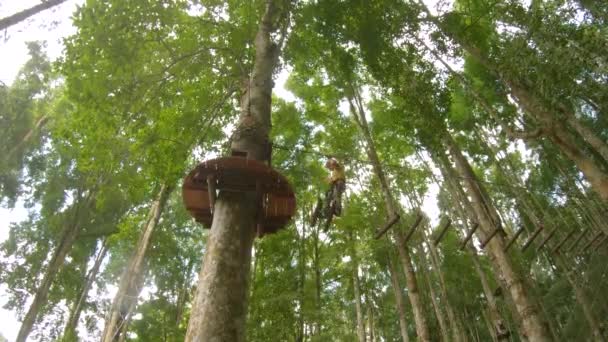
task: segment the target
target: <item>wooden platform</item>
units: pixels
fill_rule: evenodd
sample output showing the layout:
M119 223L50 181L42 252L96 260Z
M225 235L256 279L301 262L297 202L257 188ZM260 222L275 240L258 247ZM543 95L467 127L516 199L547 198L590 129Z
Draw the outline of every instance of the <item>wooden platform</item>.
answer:
M256 193L260 206L256 227L258 236L273 233L287 225L295 213L296 201L293 190L287 179L278 172L262 162L241 157L223 157L202 162L185 177L182 189L183 200L186 208L198 223L202 223L205 228L210 228L213 216L213 208L216 192L222 191L245 192Z

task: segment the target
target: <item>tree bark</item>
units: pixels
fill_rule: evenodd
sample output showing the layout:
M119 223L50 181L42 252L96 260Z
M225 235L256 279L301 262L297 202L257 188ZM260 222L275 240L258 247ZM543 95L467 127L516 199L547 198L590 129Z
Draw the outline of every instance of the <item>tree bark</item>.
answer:
M403 342L409 342L409 338L407 328L407 321L401 286L400 286L397 272L393 263L390 256L387 259L388 266L391 279L392 287L394 292L396 305L399 318L400 328L401 337Z
M439 256L435 246L430 242L429 238L425 235L425 240L430 252L430 257L431 263L438 277L439 282L442 301L445 303L446 311L448 316L448 320L450 324L452 331L452 340L457 342L461 342L465 340L465 336L461 329L461 322L458 320L454 310L454 308L450 302L445 279L441 270L439 260Z
M529 295L521 278L517 273L504 249L503 237L499 233L487 244L486 248L491 255L494 267L504 282L504 288L508 290L514 303L525 334L530 341L550 341L551 337L535 303ZM468 162L448 132L444 130L444 142L448 147L451 155L455 162L456 168L463 179L468 193L472 200L472 205L481 228L486 235L499 228L487 211L487 207L493 207L481 190L483 186L479 183Z
M475 221L475 213L466 195L454 177L445 155L435 153L434 158L439 167L444 179L448 191L452 197L452 201L456 202L456 207L463 222L468 231L470 229L466 219L468 217ZM504 334L500 334L501 327L506 328L495 299L494 293L491 288L486 274L483 270L476 249L467 243L467 248L474 264L475 270L479 277L485 297L487 301L490 318L493 324L490 332L494 340L506 340L509 338Z
M102 341L107 342L112 342L117 340L120 336L121 327L124 325L125 317L128 317L132 303L136 303L140 290L139 281L143 275L143 265L148 248L151 241L152 234L159 221L173 187L166 185L161 186L158 196L150 208L149 217L141 234L134 253L131 257L128 265L125 269L121 277L118 291L113 300L104 329Z
M43 115L37 120L35 124L25 135L17 144L12 147L7 154L4 159L6 160L10 160L16 152L20 150L32 137L36 133L40 131L44 126L48 122L49 118L47 115Z
M434 16L430 12L424 4L418 1L433 23L445 33L453 39L474 59L506 84L523 109L535 118L542 126L543 133L560 149L564 155L575 163L595 190L604 201L608 201L608 174L581 148L577 146L576 141L567 128L557 116L549 112L548 108L536 97L521 84L510 76L504 73L477 48L456 35ZM585 124L578 122L577 127L572 127L577 131L582 132L581 136L605 158L606 144L589 129L583 129ZM567 120L579 120L571 114L567 116Z
M361 299L361 293L359 279L358 274L358 266L356 262L354 262L353 269L353 273L352 275L353 279L353 283L354 295L357 323L357 334L359 342L365 342L366 340L365 329L365 325L362 308Z
M62 3L67 0L46 0L39 4L25 10L19 12L7 17L0 19L0 30L3 30L20 22L45 10L49 9Z
M258 205L255 194L240 193L221 191L215 205L210 238L208 242L186 336L187 342L226 341L235 342L244 341L246 317L248 302L248 289L251 255ZM252 71L241 100L241 116L232 137L232 149L246 153L248 158L260 161L270 162L269 135L271 124L271 97L273 84L272 77L277 63L280 47L272 41L271 35L278 25L278 20L284 19L289 10L277 0L268 0L254 41L255 57Z
M77 237L80 230L80 221L82 212L86 210L83 206L87 207L91 202L92 193L91 192L84 198L78 199L76 203L72 220L62 233L62 236L48 265L44 276L34 296L33 301L28 310L24 318L17 337L16 342L25 342L37 318L40 311L45 304L47 299L49 290L56 276L63 264L67 255L71 249Z
M67 322L63 334L65 341L78 341L78 336L76 330L81 313L93 283L95 281L101 265L109 248L109 244L104 240L102 244L102 248L95 258L94 264L87 274L83 287L77 300L73 305Z
M443 312L441 308L441 303L439 303L438 298L430 277L428 273L428 266L426 263L425 257L422 252L419 254L421 262L421 266L424 268L423 273L429 288L433 308L438 321L442 338L442 341L446 342L450 341L449 333L446 321L445 320Z
M372 163L372 166L381 186L382 193L385 203L387 214L390 216L398 213L398 208L396 204L377 153L373 139L370 133L361 99L358 95L358 90L350 84L353 96L348 99L349 101L351 114L358 126L366 143L366 150L368 157ZM403 236L399 232L394 234L397 243L397 247L406 278L408 293L416 324L416 329L419 341L431 341L422 303L418 290L416 277L408 250Z

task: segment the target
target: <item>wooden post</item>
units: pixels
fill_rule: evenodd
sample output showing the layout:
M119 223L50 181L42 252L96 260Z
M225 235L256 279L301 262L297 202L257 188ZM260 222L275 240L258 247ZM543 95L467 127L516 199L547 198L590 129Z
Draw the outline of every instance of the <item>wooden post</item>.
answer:
M575 247L582 239L586 233L587 232L587 228L580 233L580 234L570 247L569 246L568 252L571 252Z
M466 246L470 240L477 229L479 225L479 223L475 222L473 226L469 232L467 234L462 244L461 245L460 250L464 250Z
M506 248L505 246L505 251L509 251L508 250L514 243L523 232L525 229L526 228L522 225L515 233L512 238L508 241Z
M437 238L433 241L434 246L436 246L439 244L446 233L448 229L451 225L451 221L448 217L447 221L441 231Z
M552 249L551 253L555 253L561 249L561 248L565 243L568 240L574 235L575 231L576 230L573 230L569 232L564 239L563 239Z
M209 197L210 209L211 215L212 213L213 215L216 196L216 179L214 175L210 173L207 177L208 195Z
M486 246L493 238L499 232L503 230L500 228L496 228L496 229L492 231L488 237L481 243L482 244L480 246L483 250Z
M557 230L557 227L555 227L541 242L537 248L537 251L540 251L543 246L553 237Z
M393 213L389 219L381 229L377 231L376 235L374 236L375 240L380 238L395 224L400 220L400 215L396 213Z
M404 239L404 243L407 244L413 235L416 229L419 225L423 218L423 217L420 212L418 212L416 220L405 237Z
M594 252L598 250L599 250L599 249L608 239L608 235L606 235L595 245Z
M529 247L539 234L544 228L544 225L540 224L542 225L539 225L535 232L532 235L525 243L522 247L522 252L523 252Z

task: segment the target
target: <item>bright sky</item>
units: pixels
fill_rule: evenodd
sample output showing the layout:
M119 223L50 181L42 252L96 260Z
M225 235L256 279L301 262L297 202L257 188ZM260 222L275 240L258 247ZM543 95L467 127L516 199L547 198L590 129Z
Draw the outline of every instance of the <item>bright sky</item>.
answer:
M0 33L0 81L7 85L12 83L19 70L28 58L26 42L31 41L46 41L46 52L52 61L61 55L63 48L61 39L76 31L70 21L71 15L78 4L82 4L85 0L69 0L64 3L11 27ZM16 206L13 210L0 207L0 243L8 238L10 223L26 219L27 211L20 202ZM13 312L0 308L0 332L10 341L15 341L20 324ZM38 4L39 0L0 0L0 19ZM438 211L435 198L439 188L434 184L430 187L430 193L424 201L423 209L431 217L433 224L437 224ZM279 96L289 101L295 100L294 95L285 90L283 86L288 76L288 72L282 72L279 76L276 83L275 92ZM6 303L6 287L0 284L0 307ZM427 4L434 4L437 0L426 0Z

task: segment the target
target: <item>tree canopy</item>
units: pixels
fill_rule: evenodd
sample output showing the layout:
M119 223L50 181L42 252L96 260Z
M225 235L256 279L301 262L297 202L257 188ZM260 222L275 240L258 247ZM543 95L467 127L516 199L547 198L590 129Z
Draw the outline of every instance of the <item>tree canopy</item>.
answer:
M0 243L0 283L6 290L6 305L22 322L17 340L192 341L192 329L199 321L202 257L215 253L215 236L192 219L182 200L183 179L200 162L232 153L244 129L260 129L272 145L270 165L289 179L297 200L296 214L284 230L255 239L243 274L245 318L235 317L236 335L250 341L507 341L608 340L608 306L602 296L608 291L608 164L608 56L608 3L579 0L458 0L450 2L375 0L314 1L88 0L71 15L76 32L63 38L63 56L51 62L41 42L28 42L29 56L12 84L0 84L0 203L7 208L24 205L29 216L10 225L8 239ZM334 157L346 168L346 189L341 217L335 217L328 231L310 221L317 199L327 190L325 160ZM218 205L216 212L237 213L241 205ZM271 103L268 123L262 110ZM253 195L232 201L245 204ZM231 197L218 192L218 202ZM252 218L234 217L250 225Z

